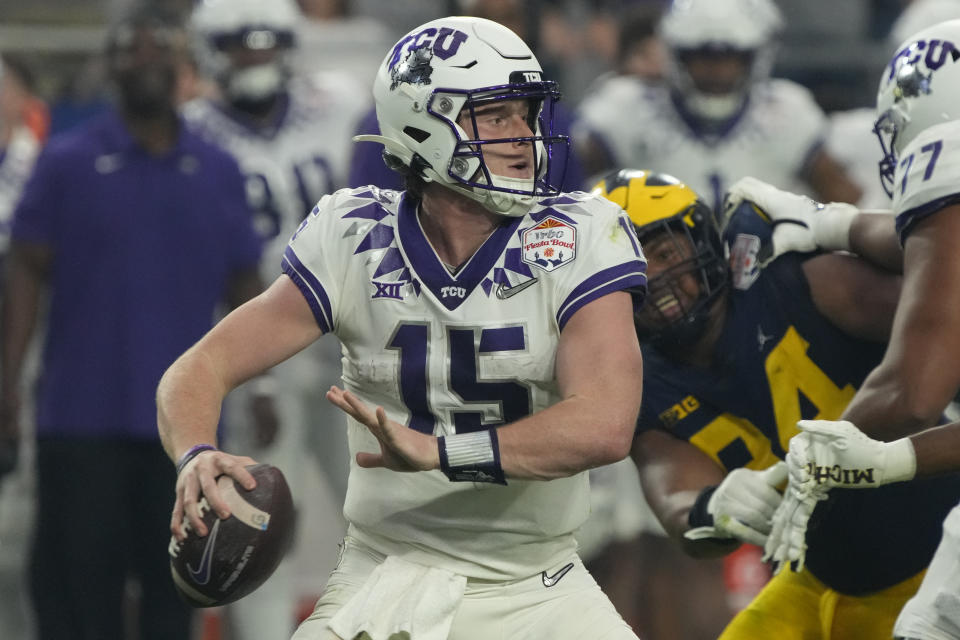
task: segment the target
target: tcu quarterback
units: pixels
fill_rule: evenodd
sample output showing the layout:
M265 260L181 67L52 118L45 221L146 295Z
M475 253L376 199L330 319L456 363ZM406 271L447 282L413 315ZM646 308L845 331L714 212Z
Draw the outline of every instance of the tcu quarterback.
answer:
M428 22L402 38L383 58L373 88L381 136L366 139L382 144L389 164L407 176L404 192L368 187L339 191L322 199L291 239L284 254L284 273L264 294L228 317L170 367L158 389L159 428L169 456L186 461L178 480L171 530L179 539L183 520L205 533L196 509L201 490L219 514L228 511L212 480L224 472L249 487L248 458L216 449L215 416L227 391L332 332L343 344L343 387L332 387L325 396L348 415L351 468L344 513L349 524L340 561L315 609L294 635L297 640L388 636L402 632L420 638L498 639L637 638L578 559L573 533L589 514L588 470L627 456L640 403L643 361L634 332L630 293L645 287L645 261L626 214L616 205L589 193L560 193L550 167L568 140L553 134L552 104L560 95L526 44L505 26L479 18L451 17Z

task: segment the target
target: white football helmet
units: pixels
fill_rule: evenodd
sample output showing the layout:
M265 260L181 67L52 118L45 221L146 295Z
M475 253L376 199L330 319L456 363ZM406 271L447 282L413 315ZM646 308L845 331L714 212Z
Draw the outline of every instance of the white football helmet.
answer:
M752 84L769 77L775 55L774 39L784 25L781 13L772 0L674 0L661 20L659 30L668 51L667 62L667 78L681 99L683 107L693 116L708 122L723 122L733 117L746 101ZM748 61L748 70L739 84L726 93L707 92L698 88L686 67L685 58L691 54L712 52L743 54Z
M949 20L922 30L901 44L882 73L878 89L876 110L877 118L874 128L884 154L880 164L880 176L884 189L892 196L895 172L900 152L919 134L931 126L960 118L960 24L960 20Z
M483 204L489 211L508 216L523 216L540 197L557 195L563 176L549 176L554 144L568 148L568 137L553 135L553 103L561 97L555 82L542 80L542 68L528 46L512 31L494 21L473 17L448 17L426 23L399 40L381 64L373 85L380 136L357 136L355 140L383 143L385 160L428 181L436 181ZM530 137L477 140L456 122L464 109L474 118L473 108L485 102L526 98L530 103ZM527 142L533 145L533 179L512 178L493 174L485 164L482 151L484 145L508 142Z
M239 103L268 101L282 91L291 73L286 53L295 45L295 33L300 13L293 0L201 0L194 9L190 22L195 41L198 63L203 72L216 80L228 100ZM264 51L276 49L276 54L266 60L248 65L237 65L231 57L230 51Z

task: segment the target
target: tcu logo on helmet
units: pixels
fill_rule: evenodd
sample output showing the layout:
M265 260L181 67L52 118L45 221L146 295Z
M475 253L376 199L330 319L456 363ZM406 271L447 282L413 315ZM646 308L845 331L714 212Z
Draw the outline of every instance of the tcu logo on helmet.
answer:
M952 42L940 39L918 40L900 51L894 57L889 64L886 82L892 81L895 77L903 90L909 95L918 95L925 87L911 87L909 82L903 82L902 75L911 75L902 73L908 67L915 68L922 63L923 67L932 72L937 70L945 64L949 55L950 62L956 62L960 55L960 51Z
M460 47L468 38L467 33L448 27L443 27L439 29L428 27L414 34L410 34L398 42L394 47L387 65L388 69L393 70L400 60L402 53L405 49L411 53L417 50L424 49L430 50L435 57L445 60L456 54Z

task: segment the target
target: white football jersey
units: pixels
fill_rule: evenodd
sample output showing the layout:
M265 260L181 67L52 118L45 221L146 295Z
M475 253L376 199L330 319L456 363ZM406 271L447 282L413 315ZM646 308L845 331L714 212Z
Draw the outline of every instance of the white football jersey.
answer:
M897 620L894 631L897 637L920 638L927 640L951 640L960 637L960 504L949 513L944 522L942 539L917 593L903 608Z
M344 386L371 405L383 406L390 418L419 431L440 436L512 422L560 401L554 370L560 332L578 308L610 292L645 284L645 261L626 214L611 202L585 193L574 193L543 201L526 216L508 219L454 276L442 263L421 230L414 204L401 193L369 187L338 192L322 199L294 236L284 256L284 270L302 290L322 330L336 334L343 346ZM575 548L572 532L585 520L589 510L587 473L547 482L508 479L508 485L451 482L439 471L408 473L359 468L353 462L344 511L354 536L382 553L484 579L510 579L537 573ZM379 451L378 443L364 426L349 420L350 453Z
M10 240L10 226L15 208L19 201L24 185L31 174L40 150L40 145L30 130L24 127L18 127L13 133L6 148L0 151L0 257L6 254Z
M897 228L903 238L913 225L948 204L960 202L960 121L952 121L930 127L919 134L900 152L893 188L893 210L897 217Z
M186 104L182 111L190 127L204 138L229 152L237 161L247 180L248 201L256 215L257 228L268 241L262 262L265 281L271 281L278 275L283 251L292 233L320 198L346 185L356 125L369 106L369 95L341 74L327 72L291 80L284 114L274 130L264 130L255 126L240 114L208 99L200 98Z
M788 80L775 79L759 84L752 89L747 107L720 137L704 135L682 117L673 103L668 87L646 83L634 77L617 76L605 81L581 103L574 139L591 133L604 145L618 168L644 169L670 174L685 182L712 206L719 204L727 188L738 179L749 175L787 190L810 192L800 176L811 154L825 139L826 118L807 89Z

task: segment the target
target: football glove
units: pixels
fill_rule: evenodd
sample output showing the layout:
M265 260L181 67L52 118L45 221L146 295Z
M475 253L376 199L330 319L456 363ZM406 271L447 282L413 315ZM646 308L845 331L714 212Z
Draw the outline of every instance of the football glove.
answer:
M848 421L804 420L798 423L801 432L790 440L787 462L789 482L783 501L774 515L771 532L767 540L763 559L777 564L776 573L788 565L797 572L803 568L806 550L805 535L809 519L817 503L827 498L829 490L835 487L848 488L871 488L890 483L912 479L915 473L915 455L911 441L906 437L890 443L872 440Z
M696 506L691 511L689 520L692 528L684 533L684 537L691 540L699 540L708 538L723 539L733 538L763 547L771 530L771 520L782 498L776 487L787 479L787 467L782 461L764 470L759 471L742 468L730 472L719 486L707 488L701 496L712 490L703 515Z
M752 177L744 177L732 185L725 195L724 204L724 214L725 220L744 201L751 202L763 212L773 227L772 251L765 258L761 266L781 255L790 252L812 252L818 249L829 250L849 250L849 229L858 210L854 205L837 202L822 204L807 197L781 190Z
M764 547L763 561L776 564L775 574L780 572L786 565L798 572L802 570L805 560L806 545L805 538L808 523L817 503L827 498L827 490L810 483L797 483L792 475L782 501L772 519L772 528Z
M849 421L802 420L797 424L802 432L791 438L787 460L791 481L801 485L811 482L821 488L828 489L835 487L852 488L870 488L890 483L913 479L916 469L915 451L909 437L890 442L882 442L870 438Z

